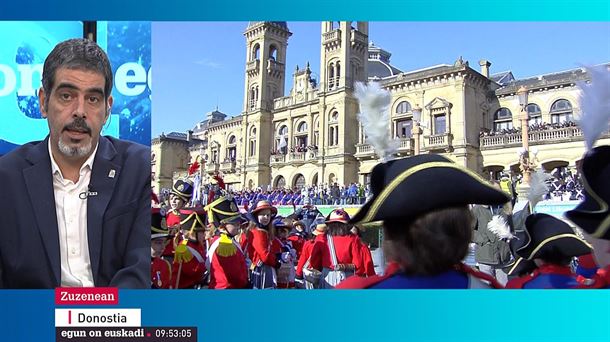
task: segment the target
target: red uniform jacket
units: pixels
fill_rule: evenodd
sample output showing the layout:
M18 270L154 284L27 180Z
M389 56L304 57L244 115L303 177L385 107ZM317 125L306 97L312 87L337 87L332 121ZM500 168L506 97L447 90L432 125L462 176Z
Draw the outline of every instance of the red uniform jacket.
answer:
M312 250L314 245L314 241L312 240L307 240L309 241L305 241L304 246L303 244L302 252L298 260L298 262L296 270L296 275L299 279L303 277L303 269L308 259L310 258ZM321 268L317 270L321 271ZM312 267L310 266L310 268L314 268Z
M245 257L242 251L238 246L237 242L232 241L235 248L231 253L235 254L224 256L220 255L218 249L220 242L220 237L214 237L210 246L207 263L209 264L210 272L210 276L209 289L235 289L246 288L248 283L248 277Z
M268 232L263 229L255 228L251 230L252 238L252 252L251 259L253 264L255 265L261 262L272 267L276 267L278 262L276 255L281 252L281 247L278 241L269 241Z
M361 241L361 240L357 235L353 235L360 247L361 251L361 256L364 264L364 268L363 272L365 276L372 276L376 275L374 268L374 265L369 247ZM358 270L356 273L358 274Z
M239 236L239 243L242 250L245 254L246 258L252 259L252 257L254 253L254 249L252 245L252 240L253 238L251 230L247 230L245 233L241 233Z
M205 264L205 255L201 255L200 250L197 243L189 241L187 245L193 257L189 262L183 263L181 268L179 262L175 259L172 268L171 286L174 288L193 288L198 284L202 283L204 274L206 269ZM178 280L178 274L180 270L180 277L178 286L175 285Z
M151 274L152 288L162 289L166 289L170 288L171 272L171 265L168 261L158 257L156 257L151 259Z
M355 267L355 274L361 276L365 276L365 265L362 256L362 252L359 242L351 235L344 236L333 236L334 245L336 253L337 260L339 264L353 264ZM313 268L317 269L320 265L326 268L332 269L332 262L328 244L328 238L324 235L319 235L316 239L316 241L312 251L310 262Z

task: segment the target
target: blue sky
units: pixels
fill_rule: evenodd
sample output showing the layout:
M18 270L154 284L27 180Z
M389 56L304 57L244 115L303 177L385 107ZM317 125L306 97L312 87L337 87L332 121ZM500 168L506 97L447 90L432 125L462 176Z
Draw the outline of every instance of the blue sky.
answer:
M582 65L610 62L610 23L554 22L369 22L369 40L392 53L391 64L403 71L410 71L444 63L451 64L461 55L474 69L479 70L478 61L485 58L491 62L491 74L511 69L517 79L576 68ZM230 116L239 115L243 106L246 48L244 34L248 22L154 22L152 29L152 89L152 136L158 136L161 132L186 131L205 118L206 113L217 108ZM302 68L309 61L315 77L319 74L320 56L321 26L320 22L288 22L289 30L293 33L288 42L285 95L290 92L291 76L297 64Z

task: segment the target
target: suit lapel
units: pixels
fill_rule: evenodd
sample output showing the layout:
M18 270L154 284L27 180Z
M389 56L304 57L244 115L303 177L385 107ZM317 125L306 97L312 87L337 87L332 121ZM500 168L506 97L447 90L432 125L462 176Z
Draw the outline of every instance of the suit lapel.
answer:
M117 155L116 151L110 140L104 137L100 137L98 150L94 160L90 183L90 191L97 192L97 195L88 197L87 208L87 226L89 251L94 281L97 284L98 275L100 260L102 240L103 217L112 196L116 182L120 175L120 161L114 160Z
M44 141L38 144L30 153L26 158L34 165L23 170L23 174L29 197L33 206L33 211L42 240L43 245L54 275L54 283L57 287L60 283L61 261L59 247L59 236L57 222L56 210L51 169L51 163L48 151L48 137Z

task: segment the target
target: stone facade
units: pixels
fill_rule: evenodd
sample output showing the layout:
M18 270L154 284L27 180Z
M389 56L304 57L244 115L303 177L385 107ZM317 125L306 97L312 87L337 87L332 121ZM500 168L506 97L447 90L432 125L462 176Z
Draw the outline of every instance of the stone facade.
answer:
M292 75L292 89L285 96L283 87L285 78L288 40L291 34L285 22L250 22L244 34L246 42L244 106L241 114L226 120L226 115L215 110L186 134L171 134L153 139L152 149L154 156L152 168L155 190L171 187L171 181L186 174L187 165L197 160L205 162L200 172L204 179L220 171L229 187L235 189L265 187L298 187L304 184L348 184L352 182L368 183L371 170L379 162L373 150L367 143L357 118L358 104L353 95L354 83L358 81L377 81L392 94L390 122L392 136L400 140L399 156L413 155L418 141L420 153L440 153L486 176L495 177L503 170L518 173L519 150L521 146L521 133L480 135L481 133L521 127L522 112L516 94L518 87L525 86L529 93L530 123L561 123L575 119L580 113L576 83L589 79L581 68L522 80L515 80L510 72L489 75L491 62L481 60L476 70L460 57L454 63L434 66L420 70L402 72L390 64L390 53L368 42L368 22L322 22L320 81L316 82L308 65L302 69L296 68ZM576 127L562 127L529 132L530 150L535 153L538 164L549 170L558 167L575 167L585 151L580 129ZM413 108L421 108L421 135L413 135ZM606 134L599 143L610 143L610 138Z

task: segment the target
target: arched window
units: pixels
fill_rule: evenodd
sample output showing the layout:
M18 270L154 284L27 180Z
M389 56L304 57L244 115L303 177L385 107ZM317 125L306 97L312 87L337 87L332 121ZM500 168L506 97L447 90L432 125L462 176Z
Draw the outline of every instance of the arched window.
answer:
M335 86L335 70L334 63L330 63L328 67L328 90L332 90Z
M561 99L554 102L551 107L550 111L551 117L551 123L560 123L569 122L573 121L573 111L571 103L567 100Z
M276 49L275 45L270 45L269 59L274 60L272 61L277 61L277 47Z
M396 109L396 113L399 114L404 114L410 112L411 112L412 108L409 102L407 101L401 101L398 105Z
M339 132L338 119L339 114L337 111L333 111L330 117L329 126L329 146L334 146L338 144L338 130Z
M536 104L535 103L531 103L526 106L526 110L528 115L528 125L541 124L542 122L542 115L540 107Z
M303 121L304 122L299 123L297 130L297 133L307 133L307 128L308 130L307 123Z
M305 178L302 174L298 174L295 178L293 185L294 188L301 189L306 183Z
M337 62L336 65L336 76L338 79L341 75L341 67L340 62Z
M512 119L512 115L511 111L507 108L500 108L495 112L494 117L494 130L497 131L501 131L505 129L511 129L513 128Z
M274 183L274 187L277 189L282 189L286 188L286 181L284 177L280 175L281 176L277 176Z
M260 46L258 43L253 46L252 51L251 60L256 60L260 59Z
M230 145L234 145L236 143L236 139L235 135L231 135L228 140L228 144Z
M275 140L275 145L276 151L277 151L282 154L286 154L287 152L288 146L287 141L288 143L288 129L286 125L282 125L277 132L277 134Z
M250 132L249 143L249 156L251 157L255 156L256 152L256 134L257 132L256 127L252 127Z
M338 123L338 119L339 113L336 111L331 114L330 122L333 123Z

